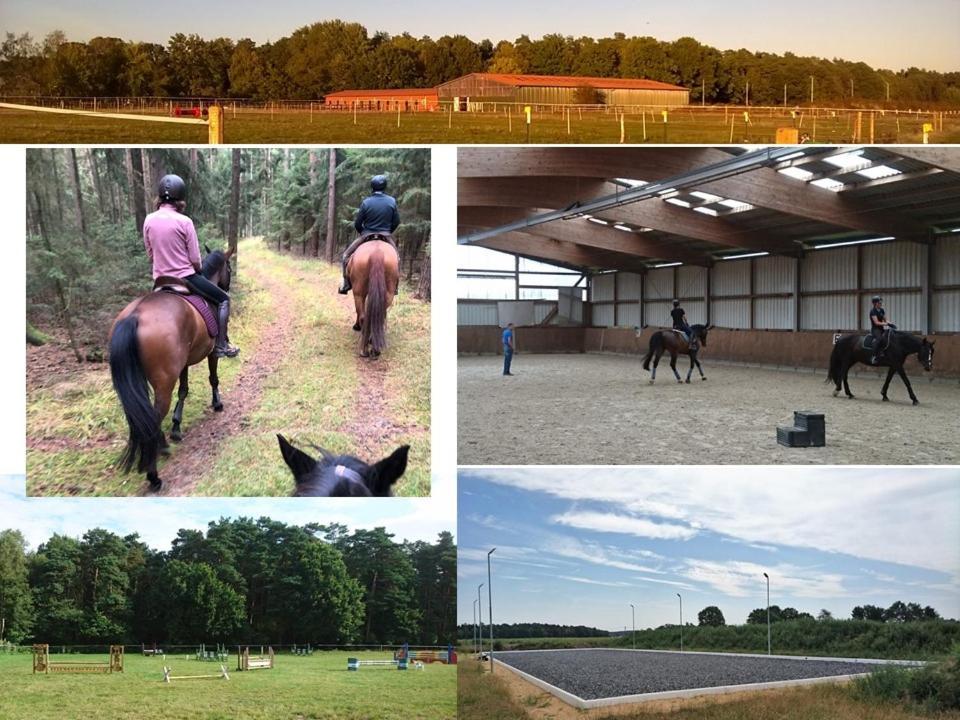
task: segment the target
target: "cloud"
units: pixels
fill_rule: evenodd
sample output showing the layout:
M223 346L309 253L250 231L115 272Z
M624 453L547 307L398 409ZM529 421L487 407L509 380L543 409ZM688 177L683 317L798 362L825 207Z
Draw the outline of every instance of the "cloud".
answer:
M754 466L731 468L687 466L682 481L677 480L675 469L658 467L628 468L612 467L591 474L587 483L582 473L571 473L567 468L474 468L468 474L494 483L564 499L641 515L655 516L760 546L800 547L925 568L960 575L960 488L953 470L934 468L913 469L908 473L896 468L871 469L869 475L849 468L774 467ZM923 542L905 540L923 538Z
M600 581L594 580L588 578L572 576L558 575L557 578L579 583L609 587L630 587L630 583L622 582L619 581L615 582Z
M543 545L542 552L556 554L566 558L574 559L593 564L623 570L656 574L664 574L661 570L622 559L631 557L630 551L603 546L599 544L559 535L550 538L548 542Z
M651 578L639 576L635 576L634 579L645 582L662 584L679 587L691 590L696 590L694 586L687 583L676 581L672 581L656 578Z
M647 519L619 514L587 511L573 511L551 517L550 521L554 523L597 532L626 534L655 539L688 539L694 537L698 531L690 527L672 524L654 522Z
M773 567L738 561L716 562L688 558L680 574L692 581L705 584L725 595L735 597L760 596L765 590L764 572L769 573L771 588L780 594L804 598L834 598L846 596L848 592L843 584L844 576L834 573L824 573L816 569L804 568L784 563Z

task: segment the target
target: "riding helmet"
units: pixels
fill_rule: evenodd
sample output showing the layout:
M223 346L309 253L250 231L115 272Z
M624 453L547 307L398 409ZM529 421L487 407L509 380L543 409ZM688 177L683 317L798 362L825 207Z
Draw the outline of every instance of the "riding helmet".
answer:
M878 302L882 302L882 298L878 295L876 295L872 297L871 302L874 303Z
M379 174L371 177L371 189L375 192L381 192L386 190L387 186L387 176L383 174Z
M160 179L158 190L158 195L160 200L164 202L169 202L182 201L186 200L186 186L182 178L174 174L169 174Z
M680 303L678 299L673 299L672 303L674 307L680 306L679 305Z

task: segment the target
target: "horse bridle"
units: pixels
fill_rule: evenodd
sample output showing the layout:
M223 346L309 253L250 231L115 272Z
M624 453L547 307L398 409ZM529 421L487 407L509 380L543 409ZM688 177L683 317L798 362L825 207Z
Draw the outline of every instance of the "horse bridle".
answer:
M334 471L336 476L342 478L346 479L349 481L363 484L364 480L363 476L353 469L343 465L336 465Z

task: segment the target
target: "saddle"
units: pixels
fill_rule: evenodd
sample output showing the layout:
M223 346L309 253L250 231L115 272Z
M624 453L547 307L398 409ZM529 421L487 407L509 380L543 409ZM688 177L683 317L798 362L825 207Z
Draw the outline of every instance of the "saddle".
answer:
M168 276L159 276L154 283L153 292L163 292L175 295L187 302L198 311L203 318L209 337L217 337L220 329L216 318L215 309L210 301L194 292L186 282L179 278Z
M686 342L689 350L696 351L699 349L698 341L696 336L688 338L687 332L676 328L671 328L672 331L680 336L680 338Z
M383 232L370 232L365 234L360 235L360 242L357 247L369 241L378 240L388 243L397 251L396 241L391 233Z
M874 349L876 337L872 334L865 334L860 342L863 349L872 352ZM884 351L888 349L893 335L895 331L895 328L891 326L889 331L885 334L886 342L882 350Z

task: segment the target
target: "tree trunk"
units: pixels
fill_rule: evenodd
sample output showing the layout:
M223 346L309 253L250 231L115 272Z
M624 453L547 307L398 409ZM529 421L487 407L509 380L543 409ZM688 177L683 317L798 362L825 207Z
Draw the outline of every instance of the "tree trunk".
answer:
M76 214L81 240L84 247L88 248L87 234L87 230L83 207L81 186L75 148L71 147L68 151L68 173L73 192L74 206Z
M137 233L142 235L144 221L146 216L143 190L144 184L142 173L142 163L139 149L129 147L126 151L126 164L127 180L131 213L135 219Z
M321 217L320 208L321 203L318 198L316 203L317 211L312 220L312 225L310 231L310 254L315 257L319 256L320 221ZM315 190L317 181L318 169L318 154L316 150L311 149L309 153L309 166L310 184L311 188Z
M426 252L420 267L420 277L416 297L422 300L431 301L431 255Z
M145 148L140 151L142 171L141 175L142 181L143 195L145 212L149 213L154 210L156 186L151 175L151 169L148 150Z
M241 162L241 150L238 148L233 148L232 154L231 189L229 210L227 236L229 249L234 252L234 257L237 249L238 237L239 205Z
M60 279L56 277L54 284L60 305L58 309L67 332L70 345L78 362L82 362L83 358L76 340L69 309L66 292ZM34 198L36 205L36 215L41 238L47 251L51 257L55 256L47 231L42 200L39 193L34 189Z
M103 188L100 176L99 165L97 158L95 149L89 148L86 153L87 159L95 193L97 197L97 205L102 215L106 212L105 208Z
M328 152L329 157L328 174L327 220L326 255L327 262L334 263L334 250L336 245L335 224L335 183L336 161L336 148L330 148Z
M55 149L50 149L50 156L51 160L50 165L53 176L53 184L52 188L57 211L57 216L59 220L59 227L62 227L64 218L63 209L63 205L61 201L61 184L57 167L58 159L58 151Z

